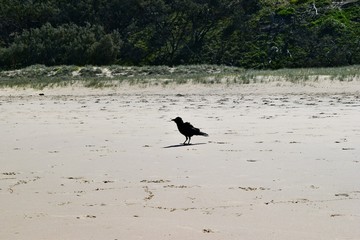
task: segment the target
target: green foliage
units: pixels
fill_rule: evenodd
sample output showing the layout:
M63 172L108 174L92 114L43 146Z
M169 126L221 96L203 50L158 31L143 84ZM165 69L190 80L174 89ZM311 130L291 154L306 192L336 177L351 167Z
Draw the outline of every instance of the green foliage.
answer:
M93 64L100 65L107 65L112 63L115 61L119 48L114 43L113 38L109 33L101 38L99 42L95 42L91 47L90 49L91 55L91 61Z
M280 16L287 17L293 15L295 13L295 9L291 7L290 8L286 8L282 7L278 9L277 14Z
M9 47L1 50L0 54L3 64L14 67L20 67L35 64L57 65L66 64L84 65L87 64L109 64L115 61L118 47L114 45L113 37L117 43L121 41L116 33L106 35L102 27L100 26L87 24L84 28L73 24L67 24L55 27L48 23L39 28L25 30L20 34L16 35Z
M16 0L0 0L0 69L12 69L36 64L53 65L110 65L115 63L125 65L223 64L251 68L267 68L340 66L360 63L360 1L302 0L280 0L275 2L270 0L237 1L229 0L214 0L210 1L196 0L171 1L163 0L90 0L69 1L65 0L26 1Z
M328 6L332 4L333 0L314 0L313 2L317 5L315 6L321 7Z

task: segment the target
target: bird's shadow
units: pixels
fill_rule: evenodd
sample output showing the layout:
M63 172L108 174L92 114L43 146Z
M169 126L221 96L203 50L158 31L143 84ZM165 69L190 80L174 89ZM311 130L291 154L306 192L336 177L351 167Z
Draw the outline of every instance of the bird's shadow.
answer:
M197 143L191 144L193 143L189 144L185 144L185 145L181 143L182 144L171 145L163 147L164 148L169 148L184 147L190 146L203 145L207 143Z

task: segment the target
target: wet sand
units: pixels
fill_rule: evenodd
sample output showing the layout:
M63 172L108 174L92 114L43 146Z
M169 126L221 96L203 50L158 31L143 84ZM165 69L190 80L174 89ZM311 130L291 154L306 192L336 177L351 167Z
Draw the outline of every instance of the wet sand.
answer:
M360 239L360 84L350 83L330 86L316 82L313 86L293 85L285 86L264 84L234 87L221 85L202 87L189 85L185 86L141 88L131 87L107 89L68 88L36 90L0 89L0 167L0 239L85 239L195 239L250 239L299 240ZM191 145L182 146L184 139L170 119L179 116L210 135L209 137L193 136Z

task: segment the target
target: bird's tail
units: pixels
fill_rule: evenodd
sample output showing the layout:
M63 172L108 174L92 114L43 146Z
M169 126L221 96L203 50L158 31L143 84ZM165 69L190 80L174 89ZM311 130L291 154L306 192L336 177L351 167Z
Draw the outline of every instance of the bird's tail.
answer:
M207 137L210 135L206 134L208 133L202 132L200 130L199 135Z

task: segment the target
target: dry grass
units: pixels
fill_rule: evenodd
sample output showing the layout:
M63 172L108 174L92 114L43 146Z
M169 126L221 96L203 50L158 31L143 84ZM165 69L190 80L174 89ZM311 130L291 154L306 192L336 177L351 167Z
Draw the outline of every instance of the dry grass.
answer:
M247 70L240 68L224 66L208 65L197 65L170 67L164 66L126 67L116 65L103 67L87 66L83 67L73 66L60 66L48 67L41 65L36 65L25 68L11 71L0 71L0 87L25 87L38 88L62 86L67 86L80 83L86 87L97 88L113 87L125 83L132 85L160 85L193 83L198 84L244 84L273 81L286 81L294 83L303 83L307 81L318 81L320 76L329 80L346 81L352 81L359 78L360 72L360 65L336 68L285 69L275 70Z

